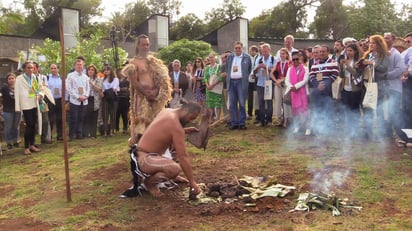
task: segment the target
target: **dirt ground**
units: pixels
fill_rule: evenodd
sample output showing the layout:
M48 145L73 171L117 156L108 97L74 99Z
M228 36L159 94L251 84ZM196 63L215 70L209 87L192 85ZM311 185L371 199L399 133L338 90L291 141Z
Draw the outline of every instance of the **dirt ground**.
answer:
M371 150L362 148L364 143L350 143L350 149L358 154L350 160L356 164L347 165L347 159L337 154L340 146L328 141L313 142L313 137L298 136L294 142L305 145L275 149L276 157L266 154L269 141L286 139L286 136L271 132L261 133L253 128L248 130L242 138L236 135L222 142L221 137L226 137L229 132L225 131L212 139L206 152L195 150L192 146L189 150L192 160L195 177L199 183L229 182L244 175L269 177L273 182L297 187L295 191L283 198L265 198L258 201L255 207L246 207L244 200L238 199L230 203L211 203L199 205L190 204L185 194L187 187L183 184L172 190L163 190L165 197L156 200L146 193L141 197L121 199L117 197L130 185L130 181L118 180L128 178L127 157L121 158L117 164L92 171L84 177L83 181L115 182L107 194L96 194L57 215L62 217L95 216L95 219L86 219L71 225L69 229L62 227L62 223L49 221L22 215L18 218L12 219L0 218L0 230L149 230L298 230L382 230L412 226L407 220L412 214L412 209L405 209L400 206L399 198L385 195L383 191L388 190L390 182L383 182L375 188L368 188L364 190L378 191L383 194L382 199L376 203L359 199L355 193L359 188L359 174L363 171L362 165L369 162L368 157L385 157L385 162L411 160L410 151L390 144ZM296 199L300 193L314 191L312 182L318 166L323 164L322 174L327 175L334 172L348 170L349 174L344 182L338 186L335 185L330 189L340 197L346 197L363 207L362 211L350 211L339 217L332 217L330 211L317 210L309 212L290 212L296 205ZM372 167L374 182L380 182L380 174L387 174L380 166L382 162L377 160ZM396 172L406 178L412 178L412 165L406 164L399 167ZM71 190L74 195L89 194L95 189L91 184ZM13 185L0 185L0 199L14 190ZM48 200L62 196L61 192L45 192L44 197ZM22 205L30 207L43 202L25 198ZM410 189L412 181L405 181L399 190ZM308 162L316 160L315 167L308 167ZM11 203L0 207L4 209L14 205ZM289 153L296 153L297 157L292 157ZM256 147L251 149L250 142ZM366 158L359 162L357 158ZM256 148L261 144L263 149ZM236 139L240 144L234 143Z

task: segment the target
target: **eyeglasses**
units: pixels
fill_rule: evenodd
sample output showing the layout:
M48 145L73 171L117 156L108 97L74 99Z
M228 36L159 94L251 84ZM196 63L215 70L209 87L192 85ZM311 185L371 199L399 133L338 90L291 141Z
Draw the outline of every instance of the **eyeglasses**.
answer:
M293 58L292 61L299 61L299 58Z
M196 63L200 63L201 61L200 60L196 60Z

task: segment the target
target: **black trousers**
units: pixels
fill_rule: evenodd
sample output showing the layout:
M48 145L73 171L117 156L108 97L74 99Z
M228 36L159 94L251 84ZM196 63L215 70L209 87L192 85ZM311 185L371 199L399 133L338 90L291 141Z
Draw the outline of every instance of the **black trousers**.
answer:
M36 122L37 123L38 116L37 115L37 108L32 108L34 109L24 110L23 111L23 117L26 125L24 135L24 142L25 148L29 148L30 146L35 144Z
M56 131L58 140L63 138L62 133L62 103L61 98L57 98L59 99L54 99L56 104L48 103L49 110L48 114L50 125L51 130L52 132L55 125L56 127Z
M254 96L253 94L256 89L256 83L250 83L249 81L248 90L248 102L247 100L248 104L247 113L250 117L251 116L253 115L253 110Z
M116 123L115 125L116 131L119 131L120 116L122 119L123 127L123 131L127 131L128 127L128 115L130 104L130 99L125 97L119 97L117 112L116 117Z
M88 103L86 111L83 134L84 137L97 137L97 126L98 114L99 110L94 110L94 105L95 105L94 101L94 97L89 97L88 99Z

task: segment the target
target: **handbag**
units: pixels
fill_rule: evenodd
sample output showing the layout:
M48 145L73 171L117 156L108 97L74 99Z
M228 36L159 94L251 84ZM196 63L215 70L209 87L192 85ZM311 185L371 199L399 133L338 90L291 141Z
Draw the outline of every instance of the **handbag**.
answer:
M221 95L223 92L223 82L221 82L216 85L210 90L208 91ZM217 73L219 68L219 64L218 63L214 74L210 76L209 83L211 85L219 81Z
M265 80L264 91L264 100L272 100L272 92L273 94L272 85L272 80Z
M366 90L362 103L363 108L374 109L378 108L377 107L378 93L378 86L376 82L373 82L374 74L374 68L375 67L371 66L371 71L372 73L371 78L369 78L365 85L366 89Z
M288 88L283 96L283 103L289 105L291 105L291 90L292 89Z
M116 95L112 88L104 90L103 95L104 95L104 99L108 101L108 102L112 102L116 99Z
M332 86L332 95L333 99L337 99L335 100L341 99L341 95L342 85L343 82L341 77L337 77L335 81L333 82L331 88Z

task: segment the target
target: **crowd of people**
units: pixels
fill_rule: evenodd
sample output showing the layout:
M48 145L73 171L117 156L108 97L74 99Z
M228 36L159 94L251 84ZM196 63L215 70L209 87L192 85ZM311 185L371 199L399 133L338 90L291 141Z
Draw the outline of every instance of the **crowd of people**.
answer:
M137 38L136 55L117 75L110 66L104 65L103 78L99 78L97 66L91 64L85 68L85 60L80 57L75 62L73 71L68 74L66 81L66 95L62 96L62 83L57 64L51 64L49 75L41 75L38 63L28 61L23 64L23 73L17 76L13 74L7 75L7 83L1 90L4 105L5 137L8 148L18 147L20 117L23 116L26 125L24 135L24 154L41 151L34 141L36 126L42 133L42 142L47 143L55 139L62 140L62 107L68 107L69 139L96 138L98 129L104 137L120 131L119 121L121 116L123 133L130 131L129 145L136 148L131 154L131 168L134 185L125 195L134 195L146 180L148 190L155 196L160 194L152 184L176 177L176 165L164 160L163 153L176 153L190 186L195 192L199 192L192 175L186 149L182 147L185 133L196 132L196 128L184 129L185 124L204 112L210 114L209 123L213 125L225 122L229 130L245 130L250 123L260 127L276 126L286 128L294 134L315 135L328 135L338 129L342 135L352 138L379 142L383 139L395 139L400 146L412 146L408 144L412 140L402 129L412 127L410 99L412 88L412 33L406 34L403 39L390 33L357 40L351 37L335 41L333 48L321 44L299 50L294 47L294 38L291 34L284 37L284 47L273 53L270 44L264 42L250 46L247 53L241 41L234 42L233 49L219 55L213 52L206 57L198 57L184 65L176 58L167 68L161 60L150 54L150 42L148 36L141 35ZM376 107L367 107L362 104L370 82L377 83ZM154 139L161 143L158 149L151 148ZM171 108L157 120L156 116L167 107ZM159 130L168 131L163 137L149 134L157 134ZM169 132L169 122L180 122ZM172 170L174 174L165 174ZM50 134L55 131L56 137Z
M8 149L19 147L20 139L20 124L24 121L24 150L23 154L28 155L40 151L40 147L35 141L35 134L40 133L41 144L49 144L55 141L62 141L64 136L62 126L62 109L67 111L67 121L69 129L68 136L69 140L88 138L96 138L99 130L102 136L111 136L122 129L125 134L129 128L127 115L129 108L129 80L119 72L118 77L110 66L104 65L102 78L98 77L99 70L93 63L86 67L84 57L80 56L75 60L74 67L65 80L66 94L63 96L62 85L62 78L59 72L59 64L51 64L48 70L41 71L39 64L32 61L27 61L22 64L21 73L7 73L7 83L1 88L4 123L4 136ZM118 126L122 117L123 127Z

